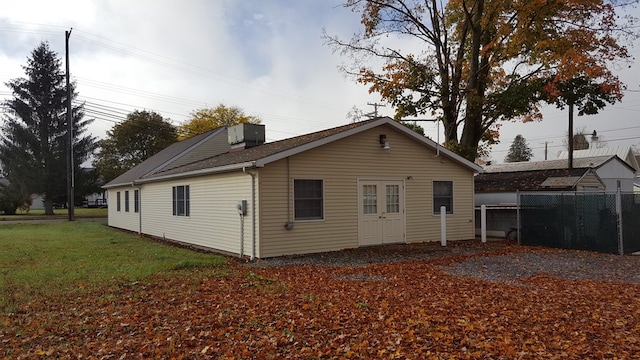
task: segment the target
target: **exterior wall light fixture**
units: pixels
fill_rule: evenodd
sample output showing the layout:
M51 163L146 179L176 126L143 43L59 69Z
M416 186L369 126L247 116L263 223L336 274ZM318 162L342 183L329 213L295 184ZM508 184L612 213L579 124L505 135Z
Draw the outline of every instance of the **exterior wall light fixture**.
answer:
M390 146L388 142L385 134L380 134L379 137L379 141L381 146L383 150L389 150L390 148Z

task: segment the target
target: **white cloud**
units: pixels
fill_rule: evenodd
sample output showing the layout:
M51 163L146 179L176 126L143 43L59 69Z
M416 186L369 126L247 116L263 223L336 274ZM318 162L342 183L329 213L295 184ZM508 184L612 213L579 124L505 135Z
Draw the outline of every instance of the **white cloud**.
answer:
M71 37L71 72L78 80L78 93L89 101L129 111L135 108L155 110L177 122L184 121L191 110L220 103L238 106L263 118L269 139L273 140L347 123L346 114L355 104L365 112L373 111L366 102L379 102L379 96L368 94L366 87L343 76L337 69L338 65L349 60L332 53L332 49L323 44L322 30L348 38L359 29L360 16L340 6L341 1L309 1L289 0L274 2L255 0L238 1L174 0L80 0L74 1L22 0L0 2L0 83L23 75L20 67L40 41L47 40L62 58L64 54L64 31L74 27ZM533 147L541 148L540 140L564 134L566 121L563 112L551 108L544 122L533 124L505 124L502 129L502 144L494 149L505 151L517 133L523 133ZM613 132L607 133L605 127L622 128L637 118L640 107L640 94L629 92L623 103L605 111L597 120L577 118L576 126L586 123L589 130L597 129L605 138L620 137ZM639 70L636 66L621 72L630 89L640 90ZM99 119L91 128L95 135L102 136L114 123ZM423 124L429 135L436 139L436 124ZM381 108L382 115L393 115L393 108ZM494 160L501 161L506 153L495 152ZM393 40L406 46L418 46L405 40ZM640 129L631 129L626 134L640 134ZM0 95L4 96L8 90L0 85Z

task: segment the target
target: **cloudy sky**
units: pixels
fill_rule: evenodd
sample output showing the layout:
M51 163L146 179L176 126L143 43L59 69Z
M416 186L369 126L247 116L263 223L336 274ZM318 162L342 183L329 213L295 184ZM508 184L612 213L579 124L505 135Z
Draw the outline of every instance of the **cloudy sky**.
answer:
M267 141L272 141L348 123L347 113L355 106L366 113L374 110L368 103L380 102L379 97L340 73L337 66L350 60L334 53L322 40L323 30L347 38L359 29L359 16L340 6L340 0L281 0L277 1L247 0L240 1L176 0L0 0L0 100L11 95L4 83L11 79L24 76L22 68L31 52L42 41L48 41L52 49L64 58L64 32L73 27L70 39L70 66L81 100L86 102L87 115L96 119L90 130L96 137L104 137L106 131L136 108L156 111L177 125L185 121L194 109L222 104L241 107L246 113L259 116L266 126ZM629 68L615 69L628 87L623 101L595 116L576 118L575 127L598 132L609 146L628 146L640 143L640 64L636 63ZM491 159L501 163L514 137L521 133L534 150L536 160L544 159L544 141L548 142L549 159L565 146L562 139L567 131L567 112L548 107L543 122L528 124L507 123L501 127L501 145L494 146ZM430 123L422 123L428 136L437 140L437 125ZM379 114L393 116L393 109L387 106L379 109ZM640 45L632 50L640 62Z

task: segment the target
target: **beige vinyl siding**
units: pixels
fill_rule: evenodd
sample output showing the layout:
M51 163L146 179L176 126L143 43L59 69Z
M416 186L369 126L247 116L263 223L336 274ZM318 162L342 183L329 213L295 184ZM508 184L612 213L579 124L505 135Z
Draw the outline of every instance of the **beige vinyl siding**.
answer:
M235 254L240 253L241 225L240 217L236 209L237 200L246 199L249 205L248 212L244 219L244 251L245 255L251 256L252 225L251 188L251 176L242 172L236 172L163 182L145 184L142 193L142 206L144 210L142 225L143 233L172 240L180 241ZM172 186L189 185L190 216L172 216Z
M139 232L139 217L140 213L134 213L134 190L139 188L128 186L130 187L120 187L108 189L108 225L114 227L131 231ZM125 212L125 192L129 191L129 212ZM120 192L121 202L120 211L117 211L117 192Z
M436 155L435 150L430 149L398 132L389 125L366 131L267 165L260 172L261 241L260 246L261 257L337 250L358 247L358 179L405 180L406 242L438 241L440 234L440 217L433 214L432 180L453 180L454 192L454 213L447 216L447 238L453 240L474 238L473 207L473 171L450 159ZM285 230L284 225L287 220L287 200L289 204L290 221L293 217L293 182L295 178L318 179L324 180L324 193L325 219L320 221L295 221L293 230ZM384 151L379 142L379 134L386 134L391 149Z

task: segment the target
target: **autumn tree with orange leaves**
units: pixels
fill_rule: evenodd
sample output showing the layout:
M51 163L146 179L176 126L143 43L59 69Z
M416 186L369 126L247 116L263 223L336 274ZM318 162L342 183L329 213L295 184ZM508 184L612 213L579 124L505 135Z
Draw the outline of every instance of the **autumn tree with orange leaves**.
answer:
M327 43L341 53L352 57L354 66L342 68L346 73L357 76L358 81L369 86L369 91L377 93L396 108L396 119L424 114L435 116L443 122L446 146L470 160L475 160L480 145L498 141L500 121L532 121L541 119L540 107L546 102L560 105L564 85L576 78L587 79L608 102L621 100L624 84L610 70L611 63L628 62L632 59L626 45L639 37L634 27L638 19L621 15L626 7L637 5L640 0L517 0L513 1L495 0L347 0L344 6L360 14L363 31L346 40L325 34ZM414 39L410 50L405 49L394 39Z

